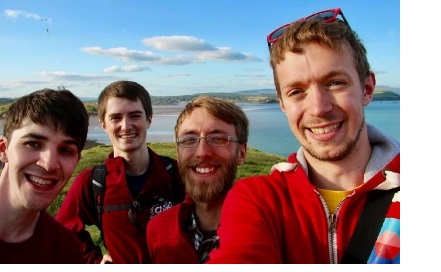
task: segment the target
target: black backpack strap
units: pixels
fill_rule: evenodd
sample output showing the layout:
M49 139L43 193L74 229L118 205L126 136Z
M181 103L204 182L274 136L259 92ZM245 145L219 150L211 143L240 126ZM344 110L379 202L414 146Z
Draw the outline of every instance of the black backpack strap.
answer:
M91 178L91 184L94 196L95 204L95 206L97 210L98 221L101 228L101 214L102 210L103 209L99 208L103 206L103 202L105 190L105 185L107 168L105 164L99 164L94 167L92 171Z
M399 187L387 191L381 190L371 190L368 194L368 198L356 226L345 252L341 263L352 264L366 264L371 252L374 247L375 243L384 221L394 195L400 189Z
M161 158L167 171L171 176L173 179L174 175L174 170L172 162L172 159L170 157L166 156L160 155Z

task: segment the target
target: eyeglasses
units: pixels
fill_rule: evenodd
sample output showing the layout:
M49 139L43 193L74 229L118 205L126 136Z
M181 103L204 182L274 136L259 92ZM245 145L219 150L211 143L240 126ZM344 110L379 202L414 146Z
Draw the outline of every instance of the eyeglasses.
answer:
M326 22L327 23L337 20L337 17L339 14L350 30L349 22L348 24L348 22L343 14L342 10L339 8L334 8L336 9L331 9L318 12L301 19L300 19L296 21L307 20L321 20ZM278 28L272 32L267 36L268 48L270 49L273 44L278 41L288 27L289 26L295 22L291 22L291 23L286 24Z
M186 148L192 148L197 147L201 139L205 139L208 145L212 147L219 147L228 145L231 142L229 141L238 142L238 139L232 136L222 133L213 133L201 138L200 136L194 134L190 134L179 137L176 139L176 143L181 147Z

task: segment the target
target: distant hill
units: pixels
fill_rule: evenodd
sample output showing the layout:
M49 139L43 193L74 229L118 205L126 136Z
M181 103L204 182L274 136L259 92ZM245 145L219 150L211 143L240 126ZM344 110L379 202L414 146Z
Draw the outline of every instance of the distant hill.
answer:
M274 89L256 89L252 90L248 90L226 93L219 92L215 93L210 92L204 93L198 93L189 95L169 96L151 96L153 105L170 105L184 103L193 99L201 95L206 95L219 97L233 101L237 103L258 103L262 104L267 103L278 103L278 100L275 93L276 93ZM400 101L399 88L393 88L385 86L378 86L374 94L373 101ZM96 114L96 106L97 98L80 98L85 104L88 111L93 114ZM0 98L0 117L2 117L4 113L9 106L9 104L16 100L16 98Z
M172 96L152 96L152 101L154 105L167 105L180 103L184 102L189 101L201 95L207 95L220 97L234 101L238 103L278 103L278 100L276 96L276 91L273 89L256 89L254 90L246 90L228 93L198 93L190 95ZM396 88L393 88L382 86L382 88L377 88L374 94L373 101L395 101L400 100L400 95L394 92L400 89Z

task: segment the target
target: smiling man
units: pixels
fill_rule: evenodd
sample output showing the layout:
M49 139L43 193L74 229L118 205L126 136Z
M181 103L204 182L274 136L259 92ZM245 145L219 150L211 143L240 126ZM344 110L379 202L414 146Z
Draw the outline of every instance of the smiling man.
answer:
M292 171L275 171L269 176L252 177L237 181L224 202L219 230L220 247L210 253L210 262L218 263L400 263L400 147L398 142L377 128L366 123L364 109L371 102L376 84L375 75L370 69L365 48L358 36L350 27L341 9L331 9L318 12L277 29L267 36L274 81L281 110L285 113L291 130L302 146L288 158ZM375 215L363 217L359 215L373 210Z
M83 263L81 245L74 233L67 229L48 214L45 210L54 200L71 177L80 158L87 136L89 118L83 103L68 90L59 91L44 89L20 98L12 104L5 114L4 127L4 136L0 136L0 160L4 165L0 175L0 263L41 263L45 264L60 263Z
M211 250L219 246L219 238L217 234L221 209L225 198L228 192L233 186L236 177L237 167L245 161L249 128L249 122L241 108L230 101L214 97L202 96L189 102L179 116L175 128L176 148L179 170L185 184L187 197L184 202L160 214L150 222L147 228L147 241L153 263L205 263Z
M152 121L153 110L149 93L144 87L134 81L118 81L107 85L98 97L98 116L102 127L108 135L112 143L113 149L101 166L105 167L104 175L95 176L93 168L89 168L80 173L73 183L55 219L61 222L68 228L75 231L83 244L84 256L87 263L123 263L138 264L151 262L145 239L146 226L150 219L156 216L160 212L182 201L185 195L184 186L177 170L177 161L171 158L160 156L147 146L147 132ZM86 229L86 225L96 225L101 232L108 254L104 254L99 246L94 243L89 233ZM97 188L103 188L98 195L94 193Z

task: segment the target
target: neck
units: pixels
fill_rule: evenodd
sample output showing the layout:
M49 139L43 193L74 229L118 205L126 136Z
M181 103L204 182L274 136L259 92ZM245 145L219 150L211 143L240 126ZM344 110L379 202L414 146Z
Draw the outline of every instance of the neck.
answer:
M149 153L147 148L143 149L138 149L137 151L133 152L115 152L114 150L114 157L120 156L124 158L126 175L127 174L133 176L138 176L144 174L147 170L149 166L150 160Z
M219 224L221 211L223 203L225 197L223 196L215 200L208 203L195 202L195 212L198 228L202 231L208 231L217 230Z

